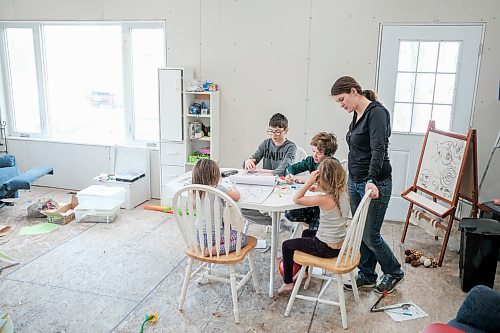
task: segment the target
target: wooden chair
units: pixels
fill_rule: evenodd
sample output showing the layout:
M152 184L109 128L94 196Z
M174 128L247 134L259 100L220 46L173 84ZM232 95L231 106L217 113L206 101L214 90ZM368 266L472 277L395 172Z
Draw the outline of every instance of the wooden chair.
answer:
M342 275L348 273L351 279L355 301L359 302L359 296L356 284L354 272L360 261L360 248L369 205L371 201L370 195L372 190L368 190L365 194L361 201L347 230L346 237L342 246L338 257L334 258L321 258L299 251L295 251L294 256L294 262L302 266L298 277L291 295L285 312L285 316L289 316L292 307L296 298L333 305L340 306L342 325L344 329L347 329L347 324L345 300L343 285ZM307 266L321 268L329 272L333 273L334 277L326 276L319 276L317 277L327 281L323 286L317 297L312 297L304 295L299 295L298 292ZM332 281L337 282L339 301L333 301L322 298L326 290Z
M255 237L248 236L247 245L241 248L242 234L244 220L237 205L228 195L213 187L202 185L190 185L184 187L175 194L173 200L173 210L176 221L186 245L185 253L189 258L181 293L179 305L179 310L182 310L187 290L190 280L201 275L211 280L230 283L231 287L233 307L235 322L239 324L238 290L252 277L256 292L259 293L258 280L252 251L256 245ZM241 262L247 256L249 261L250 269L244 276L236 273L235 265ZM236 251L229 253L230 237L230 229L237 231ZM229 279L227 273L215 269L215 265L227 265L229 269ZM198 261L202 264L193 270L193 261ZM215 244L212 245L211 237L213 230L215 235ZM225 253L220 254L221 245L225 247ZM204 243L204 231L207 238L207 247ZM221 228L223 228L223 244L221 240ZM203 255L206 247L209 255ZM217 254L211 255L214 248Z

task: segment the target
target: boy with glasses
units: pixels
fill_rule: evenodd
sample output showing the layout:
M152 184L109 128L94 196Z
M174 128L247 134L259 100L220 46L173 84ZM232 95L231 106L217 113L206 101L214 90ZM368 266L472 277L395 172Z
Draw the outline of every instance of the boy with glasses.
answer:
M295 144L286 138L288 131L288 120L282 113L276 113L270 118L267 133L270 137L262 142L255 153L245 160L243 165L246 171L257 171L256 166L261 160L263 170L257 170L268 172L274 175L280 176L284 176L287 168L291 165L295 158L297 148ZM270 225L272 222L271 217L267 214L260 213L259 211L247 209L241 209L243 216L248 220L257 224Z
M274 175L280 176L284 176L287 168L295 159L296 151L296 145L286 138L288 131L288 120L282 113L276 113L270 118L269 125L267 132L270 137L262 142L255 153L248 158L244 163L245 170L252 171L257 171L256 166L261 160L264 171L268 171Z

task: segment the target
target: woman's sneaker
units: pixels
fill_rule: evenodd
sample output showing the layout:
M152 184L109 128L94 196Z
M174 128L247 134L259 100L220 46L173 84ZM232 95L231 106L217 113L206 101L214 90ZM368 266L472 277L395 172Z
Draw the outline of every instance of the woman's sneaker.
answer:
M379 293L383 293L384 291L385 290L386 290L388 294L393 292L397 284L399 284L402 280L403 282L404 275L399 275L385 274L382 279L380 283L376 286L375 291L375 292Z
M374 281L372 281L365 277L364 275L358 274L356 277L356 283L358 290L362 288L372 288L376 286L376 280ZM352 290L352 284L344 284L344 289L348 290Z

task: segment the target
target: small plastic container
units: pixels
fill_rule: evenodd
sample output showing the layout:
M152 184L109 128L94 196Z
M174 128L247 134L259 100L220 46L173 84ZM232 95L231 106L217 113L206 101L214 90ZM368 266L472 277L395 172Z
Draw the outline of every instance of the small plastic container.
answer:
M113 222L116 218L119 212L120 208L120 204L115 204L111 202L106 202L108 203L103 204L98 208L89 204L80 204L74 209L75 213L75 217L77 222L93 222L108 223Z
M79 201L79 207L85 207L97 209L109 209L110 206L114 207L117 206L119 207L126 199L126 189L121 187L111 187L96 185L92 185L77 193L78 203Z

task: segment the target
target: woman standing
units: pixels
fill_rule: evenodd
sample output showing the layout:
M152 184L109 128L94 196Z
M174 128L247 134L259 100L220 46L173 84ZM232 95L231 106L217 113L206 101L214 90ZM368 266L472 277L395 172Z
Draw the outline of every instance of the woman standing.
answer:
M372 200L369 208L360 251L361 257L356 283L358 288L371 288L375 287L375 291L381 293L385 290L391 294L397 284L403 280L404 273L399 263L388 245L381 236L380 231L392 192L391 166L388 152L389 138L391 134L390 121L390 115L387 109L377 101L376 94L370 90L363 90L360 85L353 77L343 76L336 81L331 89L331 95L339 105L349 113L353 113L353 118L346 136L346 140L349 146L348 163L349 176L348 183L348 188L350 196L351 209L353 216L366 190L372 189ZM384 274L380 283L376 286L377 276L375 269L378 261ZM352 289L351 285L346 285L346 289Z

